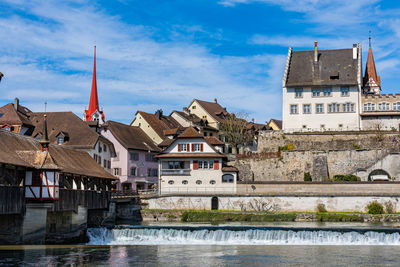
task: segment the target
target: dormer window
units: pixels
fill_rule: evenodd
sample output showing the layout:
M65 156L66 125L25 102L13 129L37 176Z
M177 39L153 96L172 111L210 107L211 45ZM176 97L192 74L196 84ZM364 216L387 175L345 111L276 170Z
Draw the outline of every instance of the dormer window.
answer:
M61 137L61 136L57 138L57 143L58 145L62 145L64 142L64 137Z

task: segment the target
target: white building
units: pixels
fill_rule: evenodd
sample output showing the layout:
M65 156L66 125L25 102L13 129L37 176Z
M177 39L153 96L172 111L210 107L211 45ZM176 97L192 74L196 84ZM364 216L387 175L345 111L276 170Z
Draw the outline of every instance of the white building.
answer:
M293 51L291 47L289 49L284 75L282 82L283 90L283 129L285 132L306 131L313 131L360 130L361 126L360 114L361 110L362 76L361 44L357 45L353 45L353 48L346 49L324 50L318 50L316 41L314 51Z
M159 160L159 171L160 177L159 190L160 194L179 193L185 194L208 193L226 193L228 194L236 192L237 170L235 167L224 166L226 159L225 155L220 152L220 149L213 147L220 145L217 138L213 137L206 138L200 134L193 128L189 127L176 138L173 143L169 146L158 156Z

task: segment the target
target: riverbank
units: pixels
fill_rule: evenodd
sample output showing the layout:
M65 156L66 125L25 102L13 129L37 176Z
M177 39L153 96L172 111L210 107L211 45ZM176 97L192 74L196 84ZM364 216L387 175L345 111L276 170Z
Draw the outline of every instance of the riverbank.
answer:
M248 212L226 211L210 211L188 210L175 210L145 209L140 211L144 222L166 222L206 222L210 223L229 222L366 222L370 223L379 222L400 222L400 214L376 214L356 213L310 212L306 213L302 212L280 213L276 212Z

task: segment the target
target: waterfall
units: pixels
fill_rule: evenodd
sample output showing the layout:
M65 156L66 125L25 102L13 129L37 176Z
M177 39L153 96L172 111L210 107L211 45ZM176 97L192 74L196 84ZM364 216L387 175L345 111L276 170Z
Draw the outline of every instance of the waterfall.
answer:
M359 232L353 231L345 232L325 230L303 230L299 231L287 230L278 230L248 229L236 231L223 229L195 229L191 230L183 229L159 228L121 228L117 229L95 228L88 229L89 245L172 245L176 244L183 245L400 245L400 234L396 232L389 233L374 231Z

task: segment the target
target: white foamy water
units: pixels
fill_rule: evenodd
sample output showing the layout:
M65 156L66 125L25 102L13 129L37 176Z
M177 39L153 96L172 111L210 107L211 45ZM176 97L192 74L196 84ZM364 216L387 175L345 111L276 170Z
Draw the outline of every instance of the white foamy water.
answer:
M370 231L363 233L355 232L317 231L268 230L252 229L238 231L226 230L222 229L218 230L208 230L204 229L198 230L164 229L148 229L144 228L122 229L92 228L88 230L88 235L90 239L89 245L189 245L400 245L400 233L387 233Z

